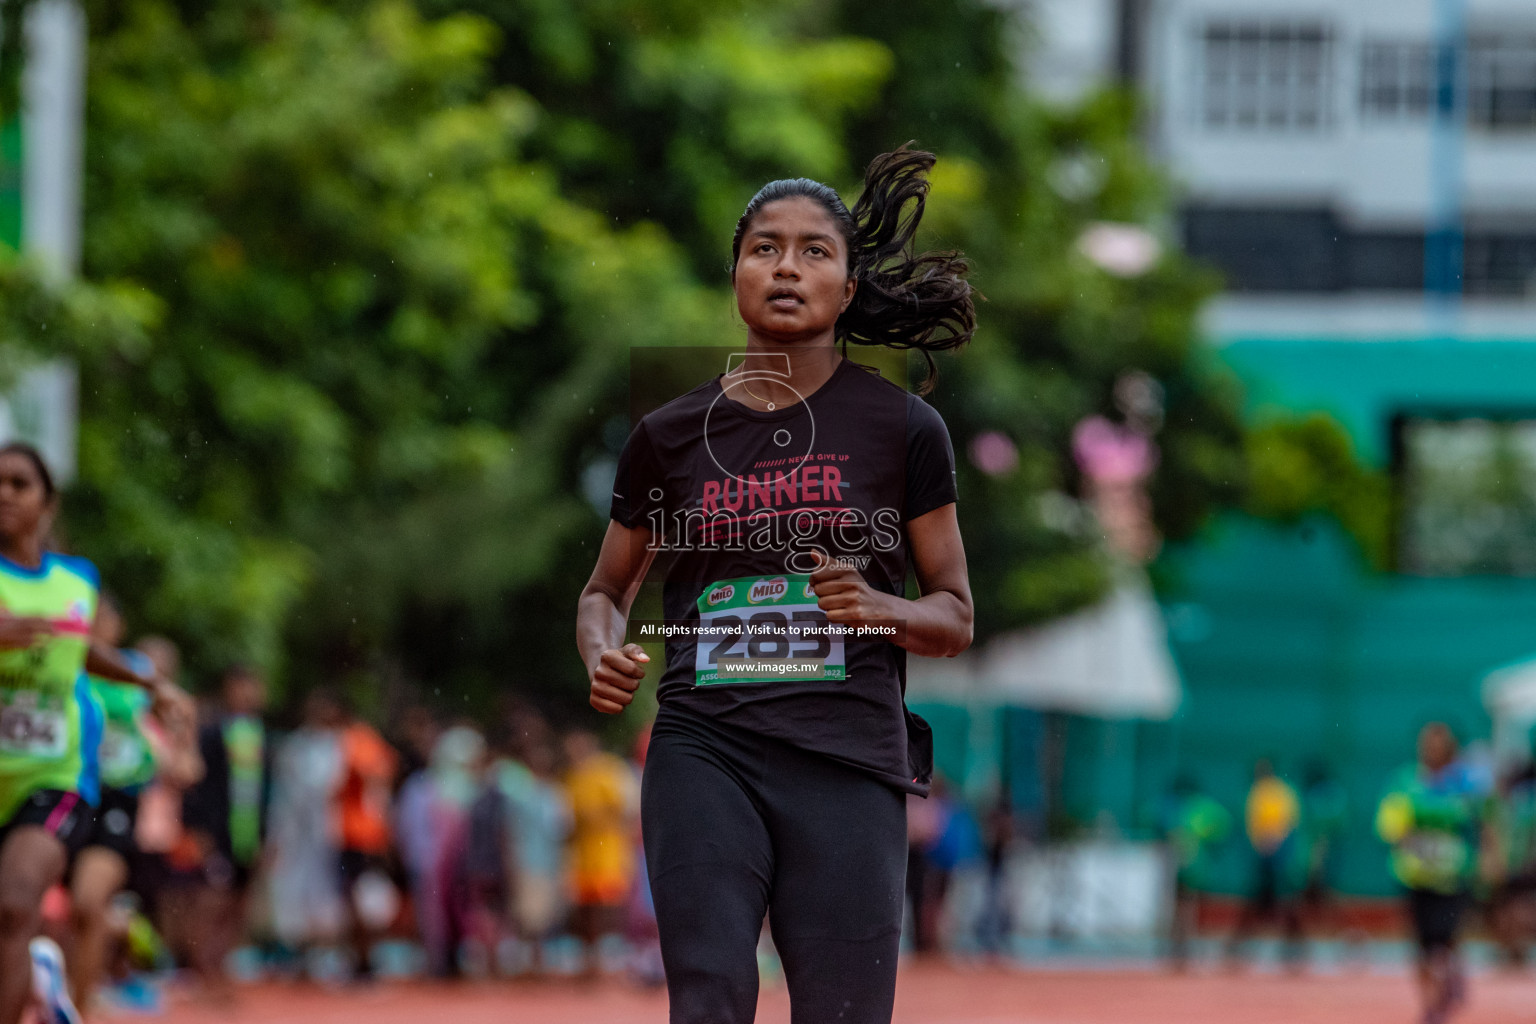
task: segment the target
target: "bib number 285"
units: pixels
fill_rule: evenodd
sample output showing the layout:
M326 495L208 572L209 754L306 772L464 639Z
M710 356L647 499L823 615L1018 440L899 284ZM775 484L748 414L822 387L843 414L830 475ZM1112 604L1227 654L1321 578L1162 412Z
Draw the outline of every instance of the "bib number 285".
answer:
M719 581L705 588L698 601L700 618L696 662L697 685L740 682L841 681L847 677L843 637L831 633L826 615L818 606L807 575L788 575Z

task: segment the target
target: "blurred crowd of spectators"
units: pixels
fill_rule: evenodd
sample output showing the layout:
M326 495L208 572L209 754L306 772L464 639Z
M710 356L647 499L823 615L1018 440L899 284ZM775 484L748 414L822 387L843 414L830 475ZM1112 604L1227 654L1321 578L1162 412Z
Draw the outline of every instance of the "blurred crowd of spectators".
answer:
M1242 807L1229 809L1206 793L1189 776L1178 779L1163 807L1161 825L1174 867L1175 895L1170 948L1176 965L1188 958L1191 936L1214 917L1207 908L1225 901L1219 864L1235 844L1248 868L1226 945L1227 958L1236 961L1259 929L1272 925L1282 940L1282 957L1299 966L1309 935L1360 940L1379 922L1352 912L1339 897L1342 845L1356 816L1368 822L1383 850L1382 866L1405 899L1401 922L1425 955L1456 946L1464 919L1477 924L1510 966L1524 964L1536 933L1536 759L1500 765L1484 742L1463 747L1447 724L1430 721L1420 731L1415 756L1384 780L1379 798L1370 805L1351 807L1344 788L1320 760L1305 766L1298 783L1280 776L1268 759L1258 760Z
M639 840L639 779L645 735L627 759L605 751L595 734L581 729L558 733L537 711L517 705L489 726L443 720L424 707L407 707L383 733L356 715L338 690L308 693L295 728L279 732L267 724L267 688L257 671L236 667L224 674L217 697L204 707L197 740L206 772L185 790L159 778L141 796L133 877L121 907L140 927L126 929L119 981L136 970L185 969L217 1000L230 998L232 977L292 975L346 983L385 974L434 976L627 973L648 984L662 981Z
M118 980L138 969L185 969L216 999L229 997L231 976L287 976L360 983L379 975L504 976L625 974L648 985L664 981L638 826L646 733L625 758L607 751L590 730L560 731L529 705L510 705L495 722L448 721L423 706L405 707L382 731L355 714L341 692L324 689L308 693L291 730L268 725L266 685L257 671L238 667L227 671L197 730L203 777L187 789L159 779L141 795L132 881L121 908L137 926L125 928ZM1235 918L1224 917L1226 955L1236 961L1260 927L1277 925L1287 958L1299 960L1307 933L1343 934L1336 889L1340 844L1351 814L1342 786L1318 763L1292 783L1260 760L1242 807L1230 810L1182 777L1163 803L1160 825L1172 870L1169 952L1181 967L1197 930L1212 931L1207 905L1219 896L1216 863L1238 843L1250 868ZM1391 780L1373 820L1403 890L1482 907L1489 932L1511 959L1523 958L1536 916L1536 767L1496 776L1435 728L1421 738L1419 758ZM909 800L908 945L915 952L1015 953L1019 825L1006 797L984 808L971 807L939 779L930 798Z

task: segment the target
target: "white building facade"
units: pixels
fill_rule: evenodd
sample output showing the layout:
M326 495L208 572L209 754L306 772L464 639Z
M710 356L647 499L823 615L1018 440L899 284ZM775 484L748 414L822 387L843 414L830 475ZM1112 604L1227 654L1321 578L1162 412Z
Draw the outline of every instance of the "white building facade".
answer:
M1536 309L1536 0L1032 0L1037 49L1028 62L1040 91L1058 97L1108 77L1130 78L1148 101L1149 146L1182 190L1180 229L1186 249L1223 270L1230 290L1209 312L1214 339L1235 335L1531 337ZM1425 303L1426 290L1453 300Z
M1530 336L1536 307L1536 3L1531 0L1351 0L1333 5L1304 0L1152 0L1145 6L1141 83L1151 103L1153 148L1185 191L1181 225L1187 250L1222 267L1233 294L1213 309L1214 334L1267 332L1311 334ZM1451 306L1422 302L1426 292L1456 297Z

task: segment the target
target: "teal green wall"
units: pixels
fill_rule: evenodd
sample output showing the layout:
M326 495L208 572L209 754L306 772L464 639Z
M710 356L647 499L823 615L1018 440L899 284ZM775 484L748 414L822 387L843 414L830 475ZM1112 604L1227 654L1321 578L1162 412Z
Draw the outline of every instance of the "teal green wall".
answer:
M1288 529L1232 516L1214 525L1198 542L1168 551L1158 568L1187 698L1174 728L1175 759L1235 811L1240 808L1250 763L1258 756L1275 756L1283 773L1297 777L1308 758L1324 758L1348 789L1353 811L1339 882L1348 893L1373 894L1391 892L1382 847L1370 833L1370 815L1387 773L1410 758L1416 728L1430 718L1447 718L1465 737L1487 737L1488 725L1478 690L1482 676L1500 664L1536 653L1536 580L1501 577L1417 578L1368 570L1352 544L1327 520ZM1366 341L1254 340L1234 342L1219 352L1247 386L1250 415L1274 406L1293 411L1323 410L1341 420L1368 461L1383 466L1389 458L1391 417L1402 412L1430 410L1536 412L1536 343L1433 340ZM1242 862L1235 849L1227 859L1224 886L1236 890L1242 885Z
M1393 413L1426 409L1536 412L1536 324L1530 341L1399 340L1355 341L1260 339L1234 341L1217 350L1217 357L1238 374L1247 390L1249 413L1261 413L1265 407L1328 412L1344 424L1368 462L1385 465L1390 441L1389 425Z
M1390 892L1381 846L1370 833L1370 815L1387 774L1412 757L1414 735L1424 720L1446 719L1466 738L1487 737L1489 725L1480 700L1480 680L1493 667L1536 652L1536 581L1510 578L1417 579L1368 572L1347 541L1326 521L1291 530L1235 519L1219 524L1202 543L1170 555L1164 567L1173 581L1162 594L1173 631L1173 650L1185 681L1185 703L1176 723L1175 761L1236 812L1255 757L1273 757L1282 773L1296 779L1310 759L1326 760L1346 787L1353 811L1340 882L1346 892L1370 894ZM1240 858L1232 857L1224 882L1234 890L1241 884Z
M1234 515L1218 520L1194 543L1169 547L1156 568L1174 655L1185 681L1185 701L1169 723L1113 722L1008 709L917 706L935 725L938 768L978 793L1004 774L1025 812L1042 814L1049 790L1053 831L1088 830L1109 823L1127 835L1154 835L1158 801L1177 771L1187 771L1239 818L1253 760L1269 756L1283 774L1298 781L1308 761L1323 759L1346 787L1352 809L1337 882L1346 894L1390 894L1384 848L1371 833L1371 816L1386 776L1411 758L1418 725L1433 717L1450 721L1466 738L1487 737L1478 684L1486 671L1536 652L1536 580L1501 577L1427 579L1371 571L1350 541L1329 519L1287 528ZM1269 340L1234 341L1217 355L1244 380L1251 417L1271 408L1328 412L1343 422L1368 462L1387 464L1392 416L1425 410L1536 412L1536 342ZM1240 843L1231 843L1219 862L1218 889L1236 893L1247 887L1246 862Z

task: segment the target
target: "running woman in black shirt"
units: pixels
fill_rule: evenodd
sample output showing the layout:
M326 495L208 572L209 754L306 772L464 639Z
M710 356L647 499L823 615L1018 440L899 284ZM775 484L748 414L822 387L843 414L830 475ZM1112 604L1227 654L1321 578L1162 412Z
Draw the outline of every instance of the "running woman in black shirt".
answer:
M875 159L852 212L828 186L804 179L770 182L750 201L733 238L732 283L748 336L744 361L641 419L620 457L610 522L597 565L579 603L577 631L595 710L617 714L631 702L650 660L637 643L624 644L629 608L658 551L669 560L663 594L667 623L687 627L670 636L642 789L643 831L674 1024L751 1022L757 999L756 945L765 914L782 957L796 1024L891 1021L906 868L905 794L926 794L931 774L931 733L904 705L905 655L954 656L971 643L972 603L955 512L954 456L943 421L928 404L838 353L850 343L920 349L926 356L968 341L975 319L964 260L956 254L913 254L911 242L922 214L932 154L904 149ZM915 573L921 597L904 598L908 568Z

